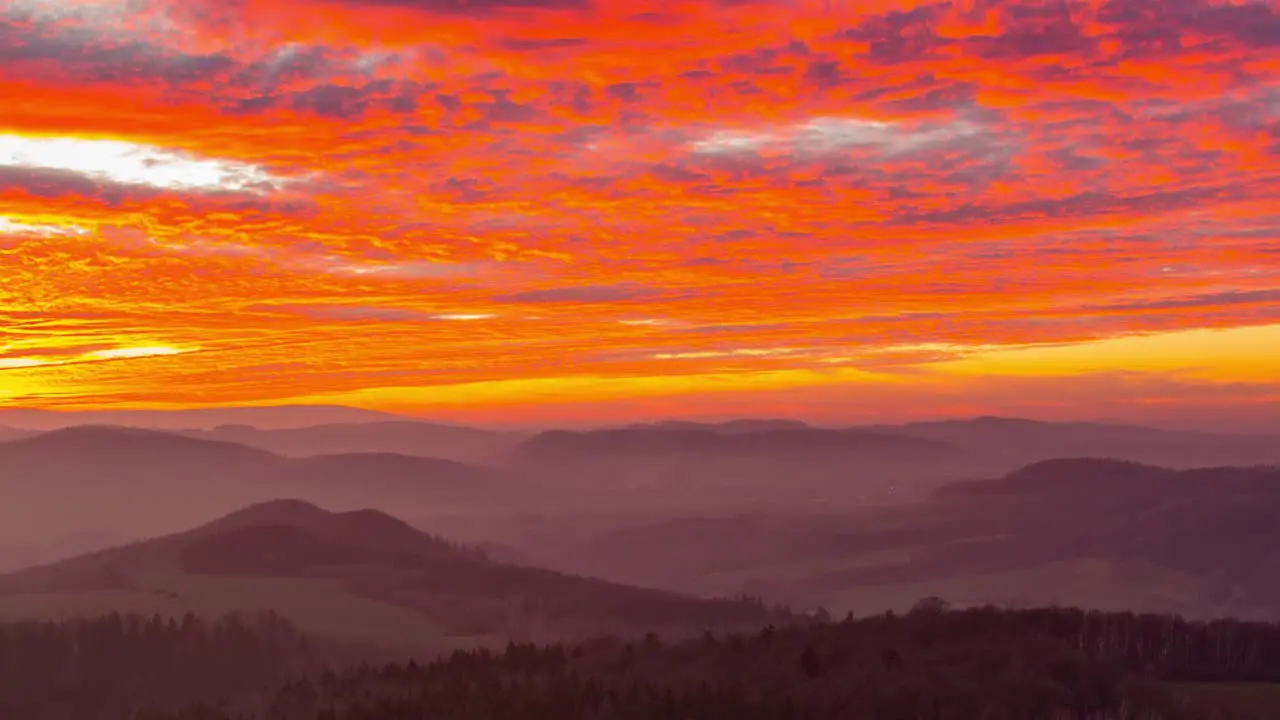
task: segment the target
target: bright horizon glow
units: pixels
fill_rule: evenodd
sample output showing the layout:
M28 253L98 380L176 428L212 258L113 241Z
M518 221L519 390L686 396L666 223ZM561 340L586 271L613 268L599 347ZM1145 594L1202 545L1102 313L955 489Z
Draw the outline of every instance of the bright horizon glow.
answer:
M198 10L159 0L21 1L0 7L0 91L8 101L0 119L0 408L166 408L330 402L453 421L498 424L612 423L635 418L791 417L829 423L993 414L1280 428L1280 48L1276 2L1020 0L945 3L713 2L661 9L623 0L459 3L330 1L323 8L282 0L200 5Z

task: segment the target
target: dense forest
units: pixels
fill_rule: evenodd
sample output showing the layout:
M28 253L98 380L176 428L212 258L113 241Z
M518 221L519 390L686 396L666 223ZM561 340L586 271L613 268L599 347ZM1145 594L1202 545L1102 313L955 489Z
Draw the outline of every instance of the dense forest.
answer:
M1190 684L1280 683L1280 625L1231 621L1191 622L1170 616L1104 613L1058 608L1017 611L988 608L951 611L939 600L926 600L910 613L831 622L821 617L750 634L716 635L669 643L652 634L641 639L604 638L574 645L509 644L504 651L477 650L387 664L349 648L320 647L275 616L229 617L215 622L114 616L91 621L16 624L0 628L0 717L28 720L541 720L658 720L836 720L1185 720L1264 718L1276 715L1218 712L1175 690Z
M363 653L334 646L322 646L302 636L287 622L271 613L253 616L232 615L210 622L189 614L181 619L113 614L101 618L55 622L25 622L0 625L0 718L27 720L87 720L125 718L142 708L177 708L199 702L212 704L229 701L335 663L358 659Z

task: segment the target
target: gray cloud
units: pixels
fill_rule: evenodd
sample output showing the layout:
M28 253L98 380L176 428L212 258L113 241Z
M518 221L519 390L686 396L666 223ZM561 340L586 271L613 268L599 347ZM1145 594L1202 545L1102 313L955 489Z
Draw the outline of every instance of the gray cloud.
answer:
M373 107L408 113L416 109L418 97L430 88L415 83L374 78L370 73L379 66L396 61L400 56L389 53L382 57L318 46L289 45L278 47L263 55L243 61L224 53L195 54L167 49L140 39L121 38L113 28L71 25L51 19L24 17L11 11L0 15L0 64L17 69L31 79L52 83L67 82L109 83L115 85L163 86L170 94L197 93L230 112L251 113L282 106L327 117L349 118ZM335 84L333 78L360 76L344 85Z

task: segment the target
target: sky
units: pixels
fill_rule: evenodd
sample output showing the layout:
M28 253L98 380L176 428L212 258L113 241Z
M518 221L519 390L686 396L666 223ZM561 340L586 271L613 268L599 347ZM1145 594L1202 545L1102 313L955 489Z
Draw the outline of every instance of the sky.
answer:
M220 405L341 404L447 419L498 422L602 422L620 418L782 416L833 422L995 414L1280 427L1280 0L687 0L0 0L0 406L61 409L189 408Z

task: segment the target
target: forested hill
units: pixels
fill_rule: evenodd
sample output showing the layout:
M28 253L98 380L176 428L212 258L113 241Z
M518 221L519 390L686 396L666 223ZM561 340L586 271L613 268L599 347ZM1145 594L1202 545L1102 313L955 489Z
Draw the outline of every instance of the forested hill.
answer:
M275 610L314 635L382 645L413 652L516 640L575 640L606 633L642 634L648 630L693 636L707 628L719 631L752 629L770 622L787 622L792 613L749 598L708 599L492 561L481 552L422 532L389 515L373 510L330 512L300 500L276 500L251 506L191 530L0 576L0 610L5 600L27 613L36 598L76 610L88 606L123 612L140 606L168 614L205 610L221 597L236 598L245 586L254 590L255 608ZM173 601L156 605L156 596Z
M939 603L924 602L909 615L766 628L750 635L715 636L668 645L657 637L547 646L509 644L504 652L470 651L422 665L414 662L323 672L290 682L245 712L198 706L182 712L141 713L137 720L408 720L686 720L1070 720L1259 720L1277 717L1274 708L1253 713L1218 711L1201 698L1215 697L1203 689L1280 682L1280 625L1227 621L1194 623L1167 616L1098 613L1069 609L1009 611L987 608L949 612Z
M59 622L23 622L0 624L0 718L7 720L123 720L146 708L178 708L198 702L214 704L238 698L332 664L352 662L369 655L350 649L322 645L304 637L289 623L271 613L206 620L190 614L180 619L113 614L97 618Z

